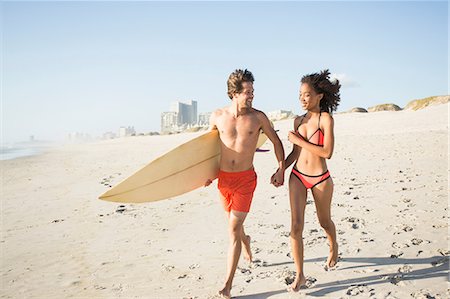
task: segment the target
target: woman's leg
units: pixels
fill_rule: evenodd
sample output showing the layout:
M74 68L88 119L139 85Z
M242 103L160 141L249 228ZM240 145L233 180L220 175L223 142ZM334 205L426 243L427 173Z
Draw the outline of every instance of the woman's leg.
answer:
M330 251L329 256L327 260L327 268L333 267L336 265L338 257L338 246L337 242L335 225L331 218L331 203L333 192L334 185L331 177L312 188L312 192L314 200L316 206L317 214L321 227L325 230L330 247Z
M304 285L306 281L303 270L303 262L304 258L303 253L303 233L305 209L306 206L307 190L300 180L291 173L289 181L289 191L291 211L291 229L290 238L292 250L292 256L293 256L296 268L296 276L294 282L290 285L289 289L293 291L297 291Z

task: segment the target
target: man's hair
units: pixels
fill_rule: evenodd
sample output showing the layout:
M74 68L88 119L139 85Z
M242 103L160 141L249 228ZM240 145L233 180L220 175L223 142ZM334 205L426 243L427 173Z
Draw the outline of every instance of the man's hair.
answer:
M243 90L243 85L242 87L243 82L249 82L253 83L254 82L254 78L252 73L246 69L245 70L237 69L232 73L231 73L229 77L227 82L228 88L228 95L230 99L233 99L233 95L237 93L241 93Z

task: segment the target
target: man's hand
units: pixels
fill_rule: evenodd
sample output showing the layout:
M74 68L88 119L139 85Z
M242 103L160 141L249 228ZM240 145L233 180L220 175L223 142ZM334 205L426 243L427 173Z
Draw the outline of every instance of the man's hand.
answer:
M279 187L283 185L284 183L284 170L283 170L279 168L278 169L272 176L271 179L271 185L272 183L275 187Z
M213 180L209 179L205 182L204 187L210 186L209 185L213 182L211 181Z

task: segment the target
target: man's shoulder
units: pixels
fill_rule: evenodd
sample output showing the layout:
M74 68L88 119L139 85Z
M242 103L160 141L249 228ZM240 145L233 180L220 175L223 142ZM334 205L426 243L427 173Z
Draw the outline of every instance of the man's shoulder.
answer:
M259 117L263 117L267 118L266 114L262 111L255 108L252 108L252 112L255 116Z
M216 117L226 114L228 112L226 108L227 107L221 107L223 108L219 108L212 112L212 115Z

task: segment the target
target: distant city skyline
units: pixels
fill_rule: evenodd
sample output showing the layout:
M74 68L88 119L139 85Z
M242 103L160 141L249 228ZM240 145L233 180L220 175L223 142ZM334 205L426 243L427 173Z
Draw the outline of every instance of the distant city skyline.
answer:
M25 141L34 136L35 140L62 140L71 132L83 132L96 137L111 131L116 132L120 126L134 126L136 132L160 132L161 116L171 102L194 98L198 102L198 113L210 112L229 104L226 83L229 74L237 68L248 68L255 76L255 107L264 111L287 110L297 114L302 113L298 100L299 81L303 75L328 68L342 82L340 111L386 103L394 103L402 107L410 100L449 93L448 26L449 5L447 1L359 2L354 1L314 2L144 2L97 2L79 1L24 2L2 1L0 5L2 52L1 95L2 143Z
M170 107L170 111L166 111L161 114L161 126L160 130L162 133L171 132L175 132L181 130L186 127L190 126L194 126L198 124L197 119L198 115L197 106L197 101L193 100L186 101L175 101L171 103Z

